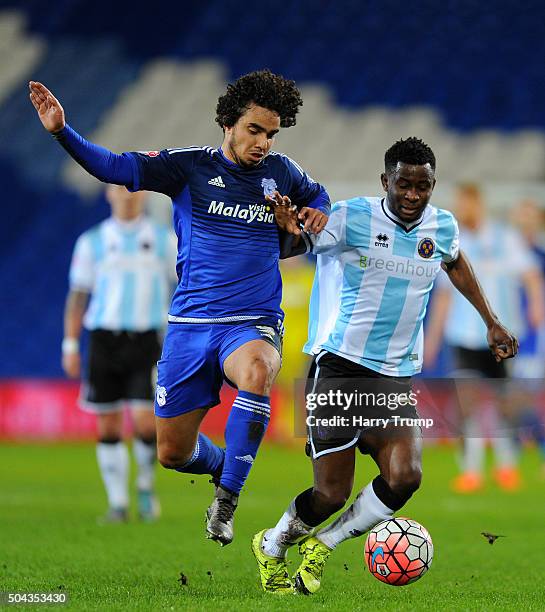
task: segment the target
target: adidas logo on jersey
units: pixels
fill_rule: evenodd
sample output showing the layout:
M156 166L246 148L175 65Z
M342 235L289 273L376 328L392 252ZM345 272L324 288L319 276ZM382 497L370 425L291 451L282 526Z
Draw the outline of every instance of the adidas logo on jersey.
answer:
M213 178L208 181L208 184L218 187L223 188L225 188L225 184L223 183L221 175L217 177Z
M238 460L245 462L249 464L253 464L254 460L254 459L249 453L248 455L242 456L236 456L235 458Z

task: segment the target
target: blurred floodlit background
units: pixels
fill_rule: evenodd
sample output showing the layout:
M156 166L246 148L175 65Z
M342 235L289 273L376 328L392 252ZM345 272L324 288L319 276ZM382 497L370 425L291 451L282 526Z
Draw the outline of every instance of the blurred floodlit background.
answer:
M159 3L62 0L52 3L22 0L0 3L0 173L2 189L0 364L0 437L6 439L51 439L92 438L94 421L74 408L78 384L64 380L60 364L63 307L70 256L77 235L109 215L101 183L86 175L43 130L27 97L27 80L41 80L60 98L72 126L93 141L116 151L220 144L222 134L214 121L215 105L227 82L250 70L266 67L297 80L305 101L296 127L281 131L275 148L297 160L314 178L325 185L334 200L357 195L379 195L384 151L397 139L413 135L422 138L436 151L438 183L433 201L439 207L454 208L460 181L480 186L487 216L507 225L531 213L517 208L524 199L533 201L532 247L542 248L542 209L545 204L545 10L541 3L495 2L484 10L480 2L421 2L410 6L390 0L384 2L288 0L280 4L267 0L251 4L235 0L191 0ZM304 372L306 358L301 354L314 263L301 257L284 265L284 305L287 312L284 367L276 389L278 408L270 436L288 441L293 430L290 414L292 381ZM170 224L170 203L163 196L149 195L150 213ZM442 350L429 368L436 376L449 372L449 352ZM214 416L208 426L213 433L222 431ZM525 324L523 334L539 334Z

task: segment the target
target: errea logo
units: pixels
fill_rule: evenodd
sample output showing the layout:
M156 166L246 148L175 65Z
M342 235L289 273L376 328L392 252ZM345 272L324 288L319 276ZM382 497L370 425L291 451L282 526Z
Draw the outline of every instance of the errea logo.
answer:
M275 222L274 215L270 206L263 204L252 204L245 206L239 204L233 205L227 205L223 202L214 200L209 204L208 213L210 214L239 219L247 221L245 223L259 222L271 224Z
M389 240L389 236L383 233L379 233L376 237L375 246L386 248L389 248L388 242Z

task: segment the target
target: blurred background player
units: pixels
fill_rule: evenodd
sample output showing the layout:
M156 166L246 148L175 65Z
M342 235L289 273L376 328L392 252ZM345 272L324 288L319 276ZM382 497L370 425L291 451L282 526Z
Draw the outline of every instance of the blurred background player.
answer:
M521 291L522 309L527 322L525 332L520 341L519 355L513 365L513 375L520 383L516 382L514 386L514 400L517 408L515 416L518 429L517 441L523 443L531 441L537 445L541 453L542 461L542 476L545 477L545 423L541 412L540 389L542 382L545 378L545 320L537 328L529 324L530 311L528 298L525 291ZM521 201L513 208L510 218L511 222L520 232L535 258L543 277L545 278L545 218L544 211L536 200L528 198Z
M70 269L70 289L66 300L62 357L63 370L71 378L79 378L81 373L80 338L83 326L89 331L89 349L80 400L81 409L97 415L97 460L108 498L109 508L104 520L108 522L122 522L128 519L129 497L129 459L127 447L123 440L123 408L130 408L133 430L133 450L137 468L138 513L142 520L149 521L159 517L159 504L154 492L154 469L156 458L156 436L153 409L154 388L156 375L155 365L160 353L160 332L165 327L169 299L176 280L175 271L176 248L173 236L167 228L149 219L144 213L145 192L131 193L123 186L109 185L105 193L111 208L111 216L79 237L76 243Z
M330 206L328 193L291 159L270 150L281 127L293 127L302 99L294 82L263 69L238 78L217 101L216 122L224 132L221 148L193 147L117 155L84 139L66 124L62 105L42 83L29 82L30 98L43 125L78 163L94 176L106 182L122 184L134 191L145 189L166 194L173 200L175 230L178 236L178 284L168 313L169 324L158 369L155 409L159 460L165 468L193 474L210 474L216 486L214 498L206 513L206 536L225 546L233 540L233 520L240 493L254 462L270 418L270 391L281 364L282 321L278 226L275 221L272 196L291 198L307 230L319 233L326 224ZM220 403L220 389L224 379L238 389L225 429L225 451L198 430L209 409Z
M432 304L426 338L425 359L430 364L435 361L444 333L447 343L454 351L455 371L451 374L456 377L463 435L462 472L452 483L454 491L466 493L478 490L483 486L483 464L486 439L483 434L483 409L488 408L492 413L492 430L491 441L495 451L496 467L494 476L499 486L508 490L518 489L520 478L516 465L515 430L517 408L511 386L500 383L510 375L505 362L495 360L487 345L484 323L468 302L457 292L453 291L445 276L441 274ZM527 302L527 318L530 328L539 330L544 320L543 280L537 260L530 251L523 237L506 223L497 222L487 217L484 199L480 189L476 184L462 184L457 187L454 209L460 225L460 246L468 255L491 303L501 320L520 338L526 335L525 314L521 306L520 292L523 287ZM472 381L476 378L495 379L495 384L488 386Z
M541 319L541 323L534 321L532 300L525 286L521 286L519 293L522 304L522 313L525 321L524 332L520 337L519 353L517 359L513 364L513 374L518 378L534 378L541 379L545 378L545 319ZM545 250L544 213L538 202L532 199L524 199L513 208L510 214L510 220L534 256L535 264L541 273L542 279L545 275Z

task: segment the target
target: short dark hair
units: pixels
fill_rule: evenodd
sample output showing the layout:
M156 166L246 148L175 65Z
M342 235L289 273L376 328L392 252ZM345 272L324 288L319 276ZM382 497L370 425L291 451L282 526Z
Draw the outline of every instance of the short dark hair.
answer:
M239 77L234 83L227 85L227 92L218 99L216 122L222 127L232 127L246 111L252 103L278 113L281 127L290 127L296 124L296 114L303 103L300 93L293 80L289 80L280 75L273 74L269 69L259 70Z
M385 168L387 172L394 171L397 166L398 162L413 165L424 165L428 163L435 172L436 162L435 156L431 148L420 139L414 137L410 137L405 140L401 139L394 143L385 153Z

